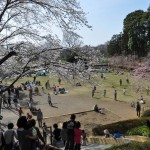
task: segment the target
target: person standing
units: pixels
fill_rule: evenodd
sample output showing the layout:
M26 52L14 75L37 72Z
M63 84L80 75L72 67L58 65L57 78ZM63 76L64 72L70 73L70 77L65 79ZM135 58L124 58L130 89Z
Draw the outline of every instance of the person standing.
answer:
M147 90L147 95L149 95L150 91L150 87L148 85Z
M93 88L92 93L92 97L94 97L95 91Z
M15 93L17 98L19 99L19 94L20 96L19 92L19 88L18 85L16 89L15 87Z
M19 117L21 117L23 113L22 107L21 106L18 110L19 114Z
M106 97L106 89L104 89L104 97Z
M10 108L11 106L11 98L12 97L8 96L8 104Z
M126 88L123 89L123 94L126 95Z
M140 117L141 106L139 102L137 102L136 108L137 116Z
M119 83L120 81L120 86L122 86L122 79L120 79L120 80Z
M58 80L59 86L61 83L61 79L59 77Z
M66 143L65 150L74 150L74 131L76 124L76 120L75 122L76 117L75 114L72 114L70 118L70 121L67 122L67 139Z
M75 146L74 150L81 150L81 142L82 130L80 129L81 125L80 122L76 122L76 126L74 130L74 138Z
M14 136L17 140L18 138L16 133L13 129L14 125L13 123L8 123L7 128L8 126L8 130L6 130L4 134L5 144L4 150L11 150L13 147L13 145L15 141L14 140Z
M52 133L53 133L53 143L55 146L57 142L61 140L61 136L60 135L61 129L58 128L58 124L55 123L53 126L54 129Z
M49 106L52 106L51 97L50 93L48 93L48 100Z
M33 82L35 83L36 79L36 74L33 78Z
M38 139L40 139L43 143L45 146L45 141L39 129L36 125L36 123L35 119L31 119L30 121L32 125L32 126L36 131ZM40 147L40 145L37 145L37 147Z
M30 85L29 92L29 101L32 102L33 100L32 99L33 91L31 86Z
M64 122L60 133L60 136L64 144L64 146L65 146L67 138L67 122Z
M13 101L16 109L17 111L17 107L18 101L16 95L14 95Z
M117 91L115 89L114 96L114 100L117 100Z
M46 145L47 141L47 126L45 122L44 122L42 127L43 131L43 136L44 142Z
M38 109L37 116L37 120L40 128L41 126L42 128L43 115L43 114L41 110L42 109Z
M1 130L0 133L0 150L3 150L4 144L5 144L3 132Z

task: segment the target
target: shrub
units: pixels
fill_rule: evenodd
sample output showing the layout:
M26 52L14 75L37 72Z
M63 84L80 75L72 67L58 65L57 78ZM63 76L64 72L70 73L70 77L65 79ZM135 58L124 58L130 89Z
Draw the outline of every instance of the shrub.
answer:
M121 144L123 145L113 146L112 147L105 149L108 150L150 150L150 142L131 142L133 143Z
M145 125L143 126L141 126L130 129L132 130L127 131L126 135L137 135L150 137L150 132L149 128Z
M141 119L136 119L121 121L115 123L99 126L98 126L92 129L93 134L96 135L104 135L103 131L105 130L103 129L108 129L110 133L114 133L116 130L122 133L123 134L124 134L129 130L135 127L141 126L146 124L146 118L139 118Z
M150 109L145 111L144 111L142 115L142 117L150 117Z

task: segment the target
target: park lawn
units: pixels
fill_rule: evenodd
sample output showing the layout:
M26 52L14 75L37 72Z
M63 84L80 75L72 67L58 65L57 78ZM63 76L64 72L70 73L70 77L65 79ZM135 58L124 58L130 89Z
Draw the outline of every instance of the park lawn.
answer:
M125 75L119 75L121 76L116 75L113 73L105 73L106 79L101 79L100 74L101 73L96 73L96 76L93 76L90 81L92 83L89 83L85 81L80 81L80 79L76 77L76 81L74 82L80 82L82 86L76 86L72 85L69 81L65 80L62 79L62 81L61 86L65 88L68 92L68 95L62 94L58 96L73 96L83 98L92 98L91 96L91 92L94 85L96 85L97 89L95 94L93 98L94 99L107 101L114 100L114 90L117 90L117 100L119 101L131 103L129 102L133 101L137 101L141 96L142 95L144 99L145 101L146 99L146 104L144 105L150 105L150 101L149 100L150 96L148 96L147 97L145 88L146 89L149 84L150 86L150 81L145 81L144 79L136 80L135 80L133 76L129 75L128 71L123 74ZM37 79L41 81L41 85L45 87L45 83L48 79L49 80L51 85L58 85L58 76L54 76L48 75L46 76L38 76ZM18 79L17 85L19 82L19 84L28 80L31 81L33 81L33 77L24 77L19 80ZM136 93L136 89L139 84L143 86L143 91ZM103 96L103 92L105 88L107 92L106 94L106 97ZM123 95L123 90L124 86L126 89L126 95ZM128 76L130 83L126 83L126 76ZM122 86L120 86L119 80L122 79ZM50 90L46 92L52 92L52 90Z

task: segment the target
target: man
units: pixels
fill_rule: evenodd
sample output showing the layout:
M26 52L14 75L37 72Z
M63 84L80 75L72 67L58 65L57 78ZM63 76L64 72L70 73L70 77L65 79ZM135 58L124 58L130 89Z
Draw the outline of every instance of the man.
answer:
M8 123L7 128L8 126L8 130L6 130L4 134L5 144L5 148L3 149L7 150L11 150L13 147L13 145L15 141L14 140L14 136L17 140L17 135L15 131L13 130L14 124L12 123Z
M41 127L42 127L43 116L43 112L42 114L41 109L38 109L37 116L37 120L40 128Z
M72 114L70 118L70 121L67 122L67 130L68 128L67 135L67 142L66 143L65 150L74 150L74 129L76 125L76 120L75 122L76 117L75 114Z
M49 106L52 106L51 97L49 93L48 94L48 100Z
M120 80L119 83L120 81L120 86L122 86L122 79L120 79Z
M38 139L40 139L43 143L45 146L45 141L38 127L36 127L36 123L35 119L31 119L31 123L33 127L36 131ZM37 146L39 146L38 144Z
M141 107L139 102L137 102L136 108L137 116L140 117L140 115Z
M60 86L61 83L61 79L59 77L58 82Z

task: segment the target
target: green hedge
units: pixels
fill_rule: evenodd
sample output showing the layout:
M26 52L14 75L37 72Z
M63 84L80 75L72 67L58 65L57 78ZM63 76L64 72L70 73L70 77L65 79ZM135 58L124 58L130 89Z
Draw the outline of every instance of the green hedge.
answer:
M138 118L140 119L135 119L122 121L110 124L99 126L96 127L92 129L93 135L104 135L103 131L105 130L103 129L108 129L111 134L115 132L116 130L122 133L123 134L124 134L129 130L135 127L142 126L146 124L146 118Z
M150 117L150 110L147 110L143 112L142 117Z
M133 143L122 144L124 145L113 146L109 148L105 149L108 150L150 150L150 142L131 142Z
M150 137L150 129L146 126L148 125L143 125L145 126L141 126L130 129L132 130L127 131L126 135L138 135L143 136Z

